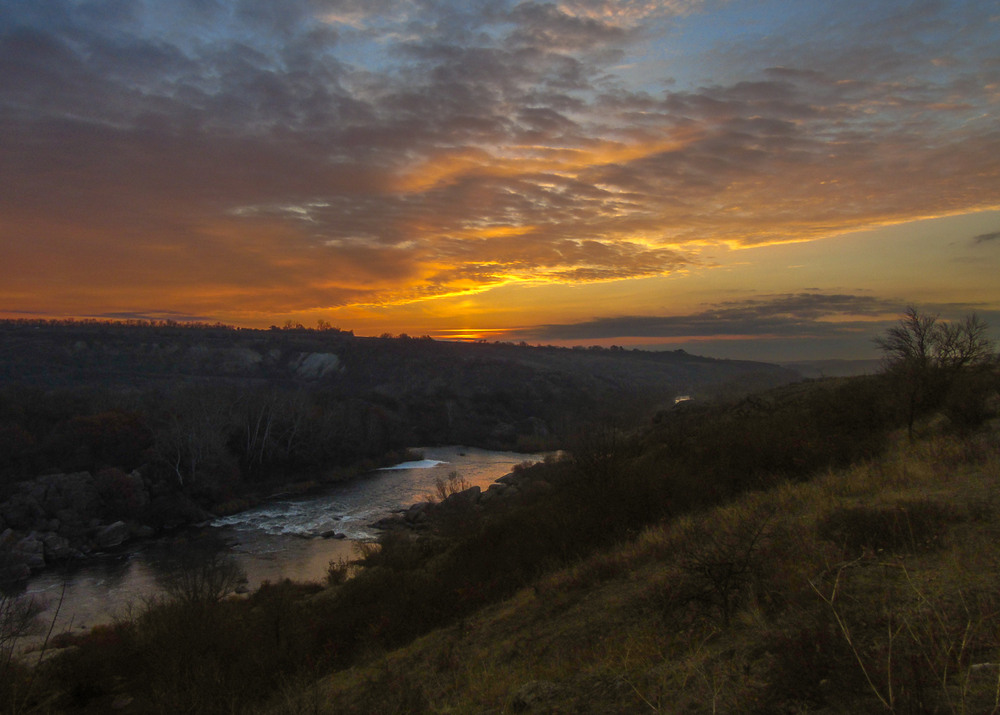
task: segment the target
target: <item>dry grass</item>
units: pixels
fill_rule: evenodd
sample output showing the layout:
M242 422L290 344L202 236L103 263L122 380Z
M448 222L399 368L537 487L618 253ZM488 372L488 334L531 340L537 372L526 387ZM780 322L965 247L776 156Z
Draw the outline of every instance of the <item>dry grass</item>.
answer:
M307 687L289 688L266 712L275 713L408 712L468 713L535 712L935 712L999 712L1000 664L1000 519L997 515L1000 460L995 434L971 439L937 436L911 446L902 440L885 459L747 495L731 504L648 529L632 540L542 578L531 587L460 622ZM734 555L744 558L744 572L723 588L731 590L730 612L721 617L718 602L684 596L705 574L691 564L709 553L719 563ZM822 526L837 514L850 514L846 528L863 531L886 515L907 516L907 537L880 551L860 536L839 541L824 537ZM746 534L757 534L755 545L747 549Z

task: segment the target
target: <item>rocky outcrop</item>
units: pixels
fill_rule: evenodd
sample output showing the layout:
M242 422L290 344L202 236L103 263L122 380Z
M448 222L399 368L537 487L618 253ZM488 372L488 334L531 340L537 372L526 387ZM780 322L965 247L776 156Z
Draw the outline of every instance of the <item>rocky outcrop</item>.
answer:
M33 570L45 567L44 548L44 543L34 531L32 533L13 544L11 551L14 560L23 563Z
M120 546L133 538L148 538L156 535L160 529L203 521L211 516L185 496L174 493L158 493L138 469L129 474L111 469L93 475L88 472L46 475L16 484L8 498L0 504L0 582L22 579L45 566Z
M92 540L96 547L100 549L107 549L119 546L129 538L130 534L130 530L127 524L123 521L118 521L113 523L99 528L93 535Z
M298 378L309 380L316 380L338 372L341 368L340 361L336 354L328 353L301 353L288 365Z

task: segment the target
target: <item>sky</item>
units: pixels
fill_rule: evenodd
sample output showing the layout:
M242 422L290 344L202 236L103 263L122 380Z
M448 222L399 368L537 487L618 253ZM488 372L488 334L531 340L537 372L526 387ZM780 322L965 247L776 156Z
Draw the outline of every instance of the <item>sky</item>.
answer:
M947 320L975 313L1000 331L1000 4L991 0L626 0L0 0L0 317L197 320L251 327L330 324L356 333L678 349L719 357L776 360L878 357L872 339L911 305Z

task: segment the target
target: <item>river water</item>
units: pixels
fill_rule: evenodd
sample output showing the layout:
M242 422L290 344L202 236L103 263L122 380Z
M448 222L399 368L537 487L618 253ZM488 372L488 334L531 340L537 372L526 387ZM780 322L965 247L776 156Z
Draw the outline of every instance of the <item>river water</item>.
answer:
M46 570L26 582L25 594L49 603L49 612L43 618L51 618L61 598L55 633L86 628L126 615L129 609L162 593L161 581L179 563L228 554L246 574L251 590L267 580L323 581L330 561L356 557L358 544L378 537L372 523L435 493L436 480L445 480L455 471L470 486L486 487L521 462L541 460L541 455L491 451L461 447L422 448L423 460L379 470L313 494L278 497L247 511L213 521L210 525L189 529L172 536L132 545L112 553L94 556L80 562ZM321 538L326 531L344 534L344 538Z

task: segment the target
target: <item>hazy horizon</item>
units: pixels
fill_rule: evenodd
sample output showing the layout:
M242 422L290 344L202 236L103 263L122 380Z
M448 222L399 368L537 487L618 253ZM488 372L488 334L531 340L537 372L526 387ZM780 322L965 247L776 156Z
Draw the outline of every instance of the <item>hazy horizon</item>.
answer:
M3 5L0 36L0 317L174 318L255 327L323 321L360 335L409 333L439 338L679 349L710 356L774 361L876 358L873 339L910 304L949 320L975 311L1000 337L1000 111L1000 10L973 0L891 0L883 1L593 0L469 2L410 0L181 0L175 3L43 0Z

